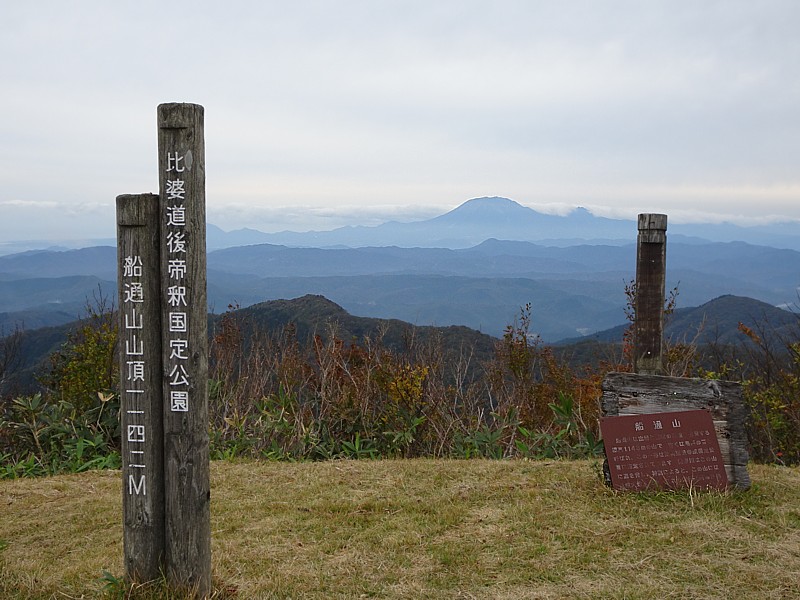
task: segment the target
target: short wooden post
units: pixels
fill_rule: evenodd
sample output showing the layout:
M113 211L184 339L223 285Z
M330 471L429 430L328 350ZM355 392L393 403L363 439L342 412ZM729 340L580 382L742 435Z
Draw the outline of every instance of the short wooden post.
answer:
M641 374L664 375L664 366L662 357L665 291L667 214L638 214L638 231L636 279L634 355L634 371Z
M204 112L202 105L171 103L158 106L158 151L161 231L162 338L164 406L165 518L167 579L173 587L187 590L201 597L209 595L211 588L210 497L207 376L208 372L205 212Z
M151 194L117 196L120 369L120 386L122 437L123 497L123 541L126 578L137 583L157 579L163 570L164 548L164 495L162 417L161 320L159 257L159 197Z

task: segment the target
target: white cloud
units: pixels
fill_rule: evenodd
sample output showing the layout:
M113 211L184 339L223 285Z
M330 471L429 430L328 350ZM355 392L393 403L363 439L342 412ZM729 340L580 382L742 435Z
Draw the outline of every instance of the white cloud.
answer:
M12 199L10 200L0 200L0 207L5 207L21 209L48 210L55 209L58 205L55 201L46 201L24 200Z
M8 3L0 9L0 200L55 202L85 217L84 223L64 222L64 227L114 228L108 210L117 194L156 190L155 108L162 101L192 101L205 105L209 217L218 216L229 229L261 222L310 229L325 223L374 222L401 206L418 206L432 212L480 195L500 195L561 211L582 204L609 213L634 214L656 206L665 213L760 218L770 215L800 218L800 38L793 29L800 20L800 5L790 0L709 2L563 1L323 2L242 1L229 6L209 1L112 3L90 0L77 4L46 0L35 3ZM14 235L28 225L0 226L0 236ZM3 204L3 220L16 218Z

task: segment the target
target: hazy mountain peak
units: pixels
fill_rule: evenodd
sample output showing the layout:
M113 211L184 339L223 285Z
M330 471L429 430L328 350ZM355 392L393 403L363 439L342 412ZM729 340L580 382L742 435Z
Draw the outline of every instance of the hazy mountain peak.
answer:
M468 200L449 212L432 220L444 219L455 216L464 216L475 217L476 215L487 216L495 216L516 214L523 213L527 214L536 213L532 209L525 207L514 201L507 198L499 197L481 197Z
M594 214L584 207L579 206L569 213L569 217L575 219L583 219L583 220L596 218Z
M505 197L494 196L472 198L446 213L430 219L410 222L392 221L374 226L347 226L328 231L263 233L248 228L226 233L213 226L209 226L207 246L210 250L228 247L267 243L298 247L354 247L395 245L402 247L438 247L455 249L472 247L490 238L538 243L553 246L567 246L586 243L619 245L635 241L638 233L635 220L596 216L585 207L578 207L568 214L560 215L541 212ZM743 228L730 225L688 224L670 224L670 235L695 237L704 240L728 241L741 240L767 246L800 249L800 238L793 229L780 229L770 226Z
M503 197L494 196L492 197L479 197L468 200L463 203L453 211L466 210L481 210L490 209L495 210L502 209L506 210L511 209L524 209L526 208L513 200Z

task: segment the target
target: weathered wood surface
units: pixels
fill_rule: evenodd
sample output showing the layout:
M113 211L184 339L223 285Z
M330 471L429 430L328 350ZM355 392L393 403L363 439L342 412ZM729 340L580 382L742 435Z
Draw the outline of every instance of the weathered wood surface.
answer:
M663 374L663 315L665 296L666 246L667 215L659 214L639 214L638 219L635 312L634 337L634 369L637 373L650 374Z
M729 479L730 484L740 489L748 489L751 483L746 467L749 459L745 426L748 412L742 396L741 386L735 382L625 373L609 373L603 381L601 405L603 416L642 415L660 412L673 412L697 409L705 409L711 413Z
M144 582L158 578L163 570L164 548L164 488L163 465L160 277L159 270L159 203L157 194L120 195L116 198L118 246L120 398L121 402L123 494L123 542L126 577L129 581Z
M158 135L161 235L161 256L163 340L164 438L166 496L166 557L168 581L175 587L187 589L202 597L211 590L210 495L207 380L208 374L204 128L204 109L199 105L174 103L158 105Z

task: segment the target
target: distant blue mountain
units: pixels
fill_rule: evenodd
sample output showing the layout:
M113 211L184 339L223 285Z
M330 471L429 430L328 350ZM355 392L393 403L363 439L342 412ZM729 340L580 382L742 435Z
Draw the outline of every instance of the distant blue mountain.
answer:
M416 324L464 325L498 336L523 304L534 303L535 331L548 341L599 331L620 323L624 318L624 283L634 278L636 246L632 240L622 244L584 244L560 247L521 241L489 239L467 249L386 246L321 248L260 244L215 250L208 254L208 295L210 307L223 310L229 304L247 305L273 299L322 294L356 315L407 320ZM116 296L116 249L110 246L77 250L29 252L0 257L0 314L0 335L14 323L56 324L70 315L77 316L96 293ZM699 305L726 294L755 298L775 306L794 305L800 283L800 252L742 243L686 243L669 238L667 249L667 288L680 287L679 306ZM470 211L487 216L477 201L445 215L441 227L467 219ZM492 202L499 222L511 211L528 217L527 209Z
M546 241L558 245L592 242L625 243L637 238L635 222L595 217L585 209L577 209L567 216L548 215L523 206L513 200L497 197L485 197L469 200L453 210L432 219L408 223L389 222L376 226L347 226L328 231L263 233L244 229L226 233L211 225L208 246L212 249L260 243L266 243L299 247L350 247L381 246L459 248L471 247L489 238L538 242Z
M565 216L545 214L524 206L510 199L498 197L483 197L469 200L451 211L431 219L407 223L389 222L376 226L348 226L327 231L263 233L252 229L242 229L226 233L210 224L208 234L208 246L210 250L236 246L266 243L297 247L346 247L385 246L441 248L459 249L472 247L490 238L505 240L534 242L554 246L565 246L581 244L625 244L635 240L638 232L636 221L598 217L581 207ZM696 243L741 241L780 248L800 250L800 223L783 223L767 226L744 227L724 223L720 224L668 224L668 235L687 243Z
M18 253L0 257L0 278L33 277L44 278L68 275L95 276L109 280L115 280L117 275L116 254L116 246L94 246L78 249L37 250Z
M268 234L249 229L228 233L208 225L208 295L210 306L223 309L230 303L245 306L266 300L320 293L358 316L404 319L415 324L464 325L499 336L521 306L533 302L536 331L549 341L602 330L623 321L624 283L634 278L636 222L596 217L583 208L565 216L543 214L505 198L476 198L438 217L414 223L389 223L376 227L349 227L325 232ZM731 225L687 226L669 224L667 239L667 287L679 286L681 306L699 305L726 294L754 298L776 306L794 305L800 283L800 255L798 251L736 241L710 242L697 236L741 238L773 233L776 240L798 240L788 225L774 228L737 228ZM98 293L116 297L116 249L113 245L72 250L24 252L0 257L0 323L0 335L15 323L54 324L76 314Z
M665 339L672 344L682 343L695 344L736 344L748 340L739 327L742 323L760 334L775 348L783 346L787 340L796 339L798 330L798 314L751 298L729 295L723 295L699 306L679 308L666 319L664 331ZM561 340L559 344L572 344L580 341L593 340L603 342L622 343L625 331L630 324L626 323L582 337L577 337Z
M325 231L265 233L249 227L227 232L212 224L207 224L207 246L209 250L268 243L285 246L326 248L343 247L388 246L462 249L475 246L491 238L563 247L584 244L619 245L635 241L637 234L636 221L599 217L584 208L578 208L564 216L546 214L523 206L510 199L498 197L483 197L469 200L449 212L431 219L407 223L392 221L376 226L347 226ZM704 244L710 241L721 242L739 241L777 248L800 250L800 221L743 227L728 223L708 224L677 224L670 220L667 235L674 241L689 244ZM0 256L22 253L26 251L75 249L98 246L115 246L115 239L96 240L46 240L0 243Z

